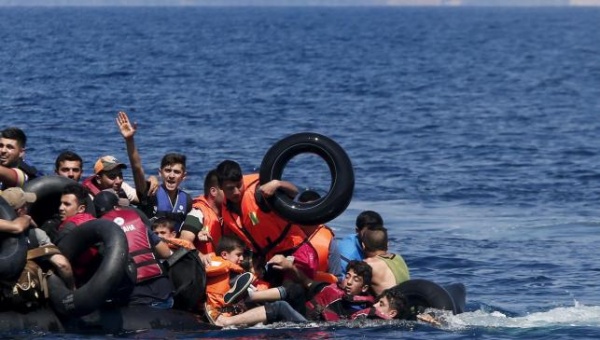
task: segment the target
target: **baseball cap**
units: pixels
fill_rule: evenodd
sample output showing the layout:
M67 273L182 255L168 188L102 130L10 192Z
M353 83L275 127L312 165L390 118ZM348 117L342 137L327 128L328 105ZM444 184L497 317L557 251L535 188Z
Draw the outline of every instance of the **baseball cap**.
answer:
M36 201L37 197L35 193L25 192L19 187L12 187L0 192L0 194L7 202L13 209L18 209L22 207L27 203L32 203Z
M94 166L94 174L98 174L103 171L109 171L115 169L119 167L124 169L128 167L123 163L119 162L114 156L107 155L98 159Z

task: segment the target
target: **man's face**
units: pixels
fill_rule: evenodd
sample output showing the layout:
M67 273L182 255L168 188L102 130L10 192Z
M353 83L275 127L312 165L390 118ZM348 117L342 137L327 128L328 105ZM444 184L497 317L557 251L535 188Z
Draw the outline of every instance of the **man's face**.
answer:
M69 178L79 182L82 175L82 164L78 161L72 161L67 160L60 162L59 168L56 170L56 174L60 176Z
M231 202L237 204L241 202L243 191L243 180L237 182L229 181L224 181L223 184L222 189L226 199Z
M121 168L117 168L109 171L103 171L96 176L99 186L100 190L112 189L116 192L120 191L123 181L123 176Z
M16 140L4 138L0 138L0 165L7 167L16 167L18 164L20 159L24 156L25 150Z
M61 196L61 202L59 208L59 214L61 218L61 221L63 221L69 217L76 215L78 213L85 211L85 206L79 204L77 197L73 194L67 194Z
M390 306L390 302L387 296L382 296L373 306L379 313L383 315L387 315L391 317L395 317L398 311Z
M342 282L341 288L344 290L347 295L353 296L362 294L368 290L368 286L364 284L363 278L355 273L353 269L349 269Z
M185 179L186 173L183 169L183 164L171 164L173 165L168 165L159 170L159 174L162 178L165 186L168 191L175 191L179 186L184 179Z

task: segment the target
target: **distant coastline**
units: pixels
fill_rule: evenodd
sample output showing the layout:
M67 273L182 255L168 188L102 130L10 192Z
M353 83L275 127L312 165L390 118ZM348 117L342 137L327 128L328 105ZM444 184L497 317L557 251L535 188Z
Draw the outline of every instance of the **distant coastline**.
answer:
M203 6L220 7L243 6L266 6L289 7L303 6L322 7L365 6L391 6L426 6L430 7L443 6L497 6L520 7L544 6L555 7L571 7L600 6L600 0L282 0L157 0L0 0L0 7L35 6L53 7L58 6L84 6L88 7L121 6L135 7L142 6Z

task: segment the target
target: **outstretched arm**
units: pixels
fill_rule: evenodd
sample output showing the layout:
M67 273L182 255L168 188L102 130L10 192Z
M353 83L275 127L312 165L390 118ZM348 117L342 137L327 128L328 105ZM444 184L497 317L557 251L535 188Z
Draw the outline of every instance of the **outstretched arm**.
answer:
M137 124L131 124L127 115L124 111L119 111L116 120L118 126L126 144L129 159L133 175L135 188L137 192L143 195L147 195L148 190L140 155L135 145L134 137L137 128Z
M17 168L10 168L0 165L0 182L1 182L10 187L14 186L15 187L23 187L24 184L27 178L24 172Z
M12 234L17 234L21 233L27 229L31 223L32 219L30 216L26 215L18 217L11 221L2 219L0 219L0 232L4 232Z

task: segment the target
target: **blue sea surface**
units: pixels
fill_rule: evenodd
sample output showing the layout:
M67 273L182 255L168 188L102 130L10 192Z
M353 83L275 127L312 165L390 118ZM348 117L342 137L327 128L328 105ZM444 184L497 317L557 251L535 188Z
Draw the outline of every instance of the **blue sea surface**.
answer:
M44 8L0 8L0 127L19 126L28 133L27 160L51 174L55 158L61 150L72 149L84 157L84 173L91 174L95 159L108 153L126 161L125 145L115 124L116 110L126 110L139 127L136 138L147 174L156 174L163 153L174 151L188 155L188 175L183 186L194 195L201 194L204 174L225 158L237 160L246 172L257 170L269 146L295 132L312 131L332 137L346 150L353 163L357 185L349 209L329 224L339 237L353 233L355 216L365 208L381 212L390 235L390 249L404 256L414 278L423 278L443 284L461 282L467 287L467 313L447 317L442 329L408 322L297 326L280 325L207 332L148 331L130 335L135 338L163 338L328 339L337 338L418 339L600 338L600 268L598 250L600 239L600 55L600 10L592 8ZM317 156L299 155L286 170L286 177L301 186L327 190L331 177ZM39 337L64 337L58 334L34 334Z

